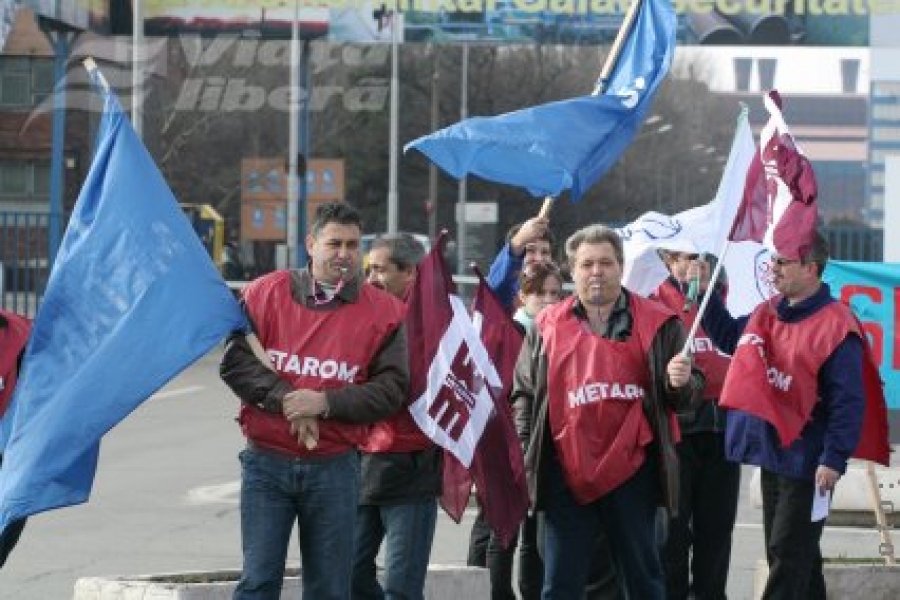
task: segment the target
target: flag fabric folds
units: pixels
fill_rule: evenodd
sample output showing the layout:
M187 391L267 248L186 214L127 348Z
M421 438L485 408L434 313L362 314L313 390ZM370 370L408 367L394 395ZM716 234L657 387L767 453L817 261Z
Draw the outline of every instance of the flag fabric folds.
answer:
M443 248L445 238L442 234L431 251L420 264L407 306L406 328L409 341L410 375L410 412L420 429L437 444L455 456L467 468L471 466L476 447L492 410L490 388L500 386L499 378L475 329L444 263Z
M156 391L232 331L247 328L242 311L216 269L148 153L97 70L91 72L105 103L96 153L56 258L25 354L20 380L4 419L12 419L0 475L0 530L18 518L55 508L81 503L88 499L96 469L101 437Z
M494 411L486 426L469 473L452 457L445 457L442 506L458 523L467 504L473 480L476 486L476 493L486 521L505 547L511 542L528 509L529 504L522 449L515 428L512 408L508 402L515 366L524 338L480 273L476 271L479 280L472 305L473 321L499 374L502 387L493 391Z
M837 261L829 261L823 276L824 281L829 284L832 294L851 309L860 322L860 329L864 332L865 360L863 367L863 382L866 394L866 401L861 438L853 457L886 464L890 450L888 438L887 410L900 408L900 369L896 369L896 352L892 356L889 349L897 347L897 337L900 333L893 324L899 298L892 292L900 286L900 266L896 263L872 263Z
M864 335L863 381L865 396L865 405L860 439L853 454L854 458L869 460L890 467L890 456L891 448L889 438L889 428L884 385L873 357L871 346L868 338Z
M747 110L745 106L739 115L728 159L715 198L707 204L686 210L671 216L655 212L645 213L634 221L617 229L623 240L625 255L623 282L628 289L645 296L651 294L668 276L668 271L658 254L660 249L688 253L721 253L742 200L747 171L756 154L756 148L748 118ZM769 252L757 242L730 243L724 262L725 271L734 275L729 279L728 308L733 315L749 314L757 304L773 295L767 264Z
M748 169L743 199L728 238L735 241L753 240L761 243L781 256L793 260L800 259L811 247L815 236L818 218L816 179L811 163L796 144L781 112L782 100L778 92L773 90L764 97L764 103L771 117L761 132L759 150Z
M476 308L481 307L481 333L476 329L449 276L442 255L444 237L441 236L433 249L420 264L408 305L406 325L410 348L411 398L410 411L422 431L444 450L444 495L442 503L450 516L458 521L467 504L472 482L476 483L477 491L487 522L505 545L511 541L527 510L528 500L524 474L524 462L506 396L512 378L497 371L498 366L508 369L514 364L513 351L517 356L522 337L510 321L511 333L497 316L510 320L495 298L486 298L480 290L476 299Z
M571 200L577 201L616 161L632 140L671 64L675 43L676 18L672 4L667 0L640 0L642 5L604 93L550 103L492 117L471 118L410 142L404 150L417 149L456 179L472 174L491 181L519 186L536 196L556 195L569 188Z

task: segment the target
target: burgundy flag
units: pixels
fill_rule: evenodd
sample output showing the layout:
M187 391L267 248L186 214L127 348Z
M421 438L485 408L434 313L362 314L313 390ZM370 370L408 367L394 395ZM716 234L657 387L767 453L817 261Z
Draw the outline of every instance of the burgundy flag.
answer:
M471 489L471 480L475 482L478 499L487 523L500 539L504 547L508 546L527 512L529 504L522 449L516 433L511 406L508 401L515 366L523 340L523 335L485 281L481 272L475 269L479 282L472 306L474 323L500 377L501 387L491 389L494 410L486 426L468 474L456 460L449 459L444 461L444 493L441 503L452 517L451 508L460 516Z
M523 461L508 406L502 401L503 412L498 411L495 396L504 385L465 306L458 296L443 259L443 233L432 250L420 264L408 303L406 324L410 350L410 412L422 431L444 450L444 480L445 510L458 522L467 503L472 480L476 481L487 521L506 544L512 538L527 509ZM495 422L500 422L500 433L509 431L511 440L492 441L499 429ZM520 510L515 505L503 504L518 495L526 507ZM518 451L518 463L509 465L510 446ZM490 456L502 445L501 457ZM514 489L520 481L522 490Z
M795 143L781 112L782 99L774 89L763 98L770 115L769 121L761 132L759 152L755 155L748 170L742 203L738 210L729 237L732 241L750 240L762 243L782 257L793 260L799 259L811 248L815 235L818 217L816 200L817 186L812 165Z
M890 466L890 452L888 416L883 383L874 358L868 336L864 333L862 337L864 349L863 364L863 382L865 394L865 404L862 427L859 443L853 454L854 458L872 461L886 466ZM865 331L863 325L858 322L860 331Z
M456 293L455 285L447 271L443 258L443 233L432 250L420 264L408 305L406 324L410 347L410 413L422 431L437 444L453 455L466 467L471 466L476 447L493 408L490 388L500 386L499 378L473 325L467 309Z

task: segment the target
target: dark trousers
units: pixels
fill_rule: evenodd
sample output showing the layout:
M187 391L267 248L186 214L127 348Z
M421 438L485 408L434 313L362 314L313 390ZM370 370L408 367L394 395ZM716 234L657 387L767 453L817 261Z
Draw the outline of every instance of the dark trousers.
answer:
M538 552L536 538L536 517L527 516L518 535L512 540L508 548L503 548L498 538L491 530L484 520L483 513L479 512L472 527L467 565L485 567L490 571L491 600L516 600L512 582L512 577L515 553L518 546L520 563L518 585L522 600L536 600L540 598L543 574L543 565Z
M740 481L740 465L726 460L724 454L724 434L712 432L687 434L678 445L680 490L678 516L670 520L665 552L667 583L667 596L669 600L725 600L733 531L737 510Z
M27 519L23 518L9 523L5 530L0 535L0 568L3 567L10 553L13 549L18 541L22 531L24 529Z
M543 514L527 516L518 535L505 550L484 521L483 515L480 511L472 527L467 565L485 567L489 570L491 586L491 600L517 600L512 585L512 575L515 551L518 543L519 568L518 577L519 599L524 600L540 600L543 586L544 564L541 557L542 547L540 536L543 530ZM589 579L584 589L584 600L624 600L623 594L605 531L602 527L595 539Z
M762 469L763 523L769 574L763 594L763 600L825 600L825 590L820 543L825 521L811 522L811 514L815 485L813 481L792 479Z
M636 600L663 600L665 596L665 577L657 541L656 523L657 505L660 495L657 462L650 456L631 478L603 497L589 504L578 504L564 480L562 469L555 460L548 466L547 501L542 532L545 568L543 595L544 600L579 600L584 597L586 587L593 576L592 565L607 568L614 564L629 598ZM600 561L596 559L596 538L606 532L611 560Z

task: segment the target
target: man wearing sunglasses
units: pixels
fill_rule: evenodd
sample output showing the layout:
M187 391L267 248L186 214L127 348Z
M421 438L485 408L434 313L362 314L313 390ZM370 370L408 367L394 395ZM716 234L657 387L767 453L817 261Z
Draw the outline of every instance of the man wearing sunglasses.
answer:
M769 571L763 599L825 599L820 542L825 520L811 521L814 496L824 497L833 490L859 440L864 409L862 333L850 310L835 300L821 277L828 259L827 243L819 233L811 241L780 250L772 262L772 283L780 295L759 305L749 316L733 319L717 293L712 294L701 324L720 349L734 356L723 386L720 405L730 409L726 427L726 453L729 460L761 467L764 532Z

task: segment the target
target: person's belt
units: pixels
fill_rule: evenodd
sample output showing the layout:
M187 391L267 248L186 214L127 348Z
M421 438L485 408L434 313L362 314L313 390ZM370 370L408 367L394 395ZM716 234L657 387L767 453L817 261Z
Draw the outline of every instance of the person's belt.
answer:
M321 462L335 459L350 452L357 452L354 448L341 449L333 453L309 455L298 455L280 450L262 446L252 440L247 439L247 448L256 453L285 460L304 462Z

